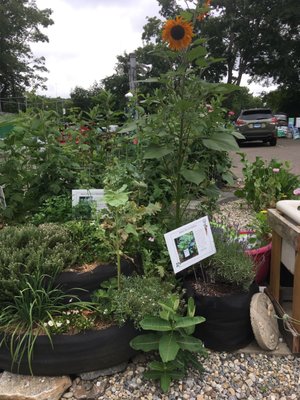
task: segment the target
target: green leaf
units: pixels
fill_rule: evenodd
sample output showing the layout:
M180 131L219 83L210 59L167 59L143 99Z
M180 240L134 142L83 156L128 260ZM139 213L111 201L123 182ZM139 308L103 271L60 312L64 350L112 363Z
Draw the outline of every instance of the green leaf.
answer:
M170 322L158 317L153 317L149 316L151 317L145 317L140 323L141 327L145 330L165 331L171 331L172 329Z
M161 358L163 362L168 362L174 360L180 348L177 342L177 335L173 332L169 332L171 333L165 334L160 338L159 345L159 353Z
M190 22L192 21L193 17L193 13L188 11L182 11L180 14L185 21Z
M136 227L132 224L127 224L125 228L125 232L129 234L133 234L134 236L138 237L138 233Z
M172 148L165 146L154 145L150 145L146 150L144 155L144 159L158 159L163 157L173 152L173 148Z
M161 377L160 382L161 387L164 392L167 392L170 386L171 380L171 378L169 374L167 373L163 373Z
M130 341L130 345L133 349L138 350L142 350L145 352L156 350L159 348L159 343L160 337L161 336L156 333L148 333L150 334L146 334L137 336Z
M204 47L200 46L196 46L198 47L193 47L187 54L187 60L191 62L195 60L205 56L207 54L207 50Z
M180 347L182 350L186 350L192 352L202 352L204 347L203 344L200 339L199 339L192 336L186 335L177 339L177 342Z
M166 370L166 364L162 362L158 361L153 361L148 364L150 365L148 365L151 370L160 371L162 372Z
M137 129L137 122L135 121L133 121L129 123L124 125L122 129L117 132L119 133L125 133L133 131Z
M186 168L183 168L181 171L181 175L189 182L193 183L197 185L204 181L206 176L204 171L202 170L190 170Z
M105 203L113 207L118 207L123 206L129 201L128 192L121 191L121 188L120 191L109 191L105 192L104 199Z
M187 328L193 326L197 324L202 323L205 321L205 318L200 316L188 317L180 317L176 319L175 328L175 329L182 328Z
M232 135L224 134L225 133L221 134L217 134L208 139L203 139L203 144L208 148L213 150L222 151L227 151L236 150L240 149L234 138Z

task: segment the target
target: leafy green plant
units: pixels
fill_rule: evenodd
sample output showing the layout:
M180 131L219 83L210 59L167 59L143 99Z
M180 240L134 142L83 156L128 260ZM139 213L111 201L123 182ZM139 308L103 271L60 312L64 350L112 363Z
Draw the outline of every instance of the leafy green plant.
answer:
M52 276L58 271L60 271L76 263L79 259L80 254L77 244L73 241L70 231L61 225L57 224L44 224L37 226L28 224L20 226L8 226L0 230L0 301L4 301L17 295L20 288L20 279L23 274L33 274L37 271Z
M259 248L264 246L270 243L272 238L272 229L268 222L267 210L263 210L257 213L256 213L252 223L250 224L250 228L253 233L252 238L251 235L247 241L249 244L251 249L252 248Z
M142 350L146 352L153 351L159 351L160 361L154 361L149 363L149 370L143 375L147 378L160 381L161 388L165 393L169 388L170 384L173 379L179 379L183 377L187 370L188 366L192 366L202 372L203 370L202 364L198 361L194 353L202 355L206 355L206 351L201 340L192 336L196 325L205 321L205 318L198 316L194 317L195 309L194 300L190 297L188 301L186 315L182 316L179 312L180 300L178 295L174 295L165 302L159 302L161 309L158 316L150 316L146 317L141 321L140 326L145 330L155 331L154 332L137 336L129 344L136 350Z
M171 65L171 70L157 78L148 79L148 84L153 83L156 87L152 96L142 96L138 93L131 101L135 103L138 114L138 118L126 124L120 132L131 132L136 140L136 155L148 185L148 193L162 196L159 200L163 205L162 214L167 219L169 228L175 228L181 225L187 210L187 206L191 200L200 199L216 193L220 182L232 182L227 150L239 150L235 138L242 136L234 130L233 126L226 123L224 116L226 110L221 106L224 98L238 88L233 85L219 84L207 82L202 79L203 73L210 65L218 61L208 56L206 45L204 38L196 38L192 43L187 42L182 51L172 52L163 46L158 49L155 55L162 58ZM204 5L200 2L194 2L190 8L188 3L187 8L178 18L184 19L184 28L192 29Z
M252 206L254 210L258 212L266 209L275 207L277 201L285 199L291 199L295 198L293 192L300 184L300 177L290 172L290 164L286 161L282 162L274 159L268 162L264 160L260 157L256 157L256 159L253 163L249 161L244 153L239 153L243 164L244 187L235 191L235 193L238 197L243 198Z
M170 280L163 280L158 277L150 276L137 276L125 277L121 276L121 283L122 291L118 290L117 279L114 278L102 284L101 288L93 293L93 300L97 305L97 311L102 317L111 319L120 325L129 320L133 321L137 328L141 320L147 315L158 315L160 308L158 302L162 299L168 299L176 289L175 283Z
M204 267L203 269L207 280L219 282L238 286L247 291L253 281L255 275L253 261L245 252L245 245L238 240L237 232L232 230L232 228L220 227L215 230L214 238L216 249L216 253L206 259L202 262Z
M72 219L72 207L71 196L64 193L63 195L53 196L48 198L44 202L39 208L37 212L31 217L29 219L30 222L37 225L45 223L63 223Z
M126 191L126 185L124 185L118 190L106 190L104 198L108 208L104 210L100 216L103 236L100 238L111 252L114 252L117 262L117 266L118 288L120 288L121 282L121 257L126 255L125 243L127 245L130 240L128 239L133 239L134 243L138 243L140 237L143 234L153 235L154 229L145 219L146 216L150 216L157 213L160 209L159 204L150 204L147 206L139 206L133 201L129 201L129 192Z
M20 277L19 293L5 302L1 302L0 315L0 331L3 335L0 346L6 345L10 348L12 359L12 364L19 365L23 358L26 357L28 361L30 372L33 373L31 364L35 342L39 334L47 335L51 343L51 333L49 321L54 322L59 314L60 316L65 311L77 309L89 309L91 304L78 301L74 298L64 293L53 285L54 278L35 271L32 275L26 274ZM76 301L69 302L71 299Z

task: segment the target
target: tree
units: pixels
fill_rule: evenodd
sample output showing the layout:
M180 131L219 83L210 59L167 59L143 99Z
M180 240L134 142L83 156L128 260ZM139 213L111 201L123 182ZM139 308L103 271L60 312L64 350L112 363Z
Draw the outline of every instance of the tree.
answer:
M223 57L225 61L212 65L206 73L206 79L214 81L226 78L228 83L240 84L244 74L249 74L253 81L264 81L266 86L270 80L274 83L289 85L298 83L300 79L300 3L293 0L238 0L212 0L211 5L212 11L199 23L194 27L195 31L208 39L207 44L209 55L216 58ZM160 42L160 35L161 21L156 17L148 18L148 23L144 26L143 39L147 42L153 41L157 43ZM175 0L158 0L160 7L160 14L165 18L173 18L182 11Z
M44 83L46 79L38 75L42 72L47 71L44 64L45 60L44 57L35 58L30 48L30 43L43 42L49 41L47 37L40 29L41 27L45 28L54 23L50 16L52 12L50 9L38 10L35 0L0 0L0 92L1 98L12 96L15 97L22 95L26 88L30 88L44 87Z

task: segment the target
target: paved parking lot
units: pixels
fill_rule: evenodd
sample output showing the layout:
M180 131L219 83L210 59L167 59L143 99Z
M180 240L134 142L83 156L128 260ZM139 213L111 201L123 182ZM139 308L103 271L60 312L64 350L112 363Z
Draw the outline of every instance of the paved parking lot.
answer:
M277 146L269 146L269 144L253 143L242 144L240 147L239 152L242 152L246 154L248 160L252 162L255 161L256 156L260 156L265 160L270 161L272 158L281 161L289 161L291 166L291 172L297 175L300 175L300 139L296 139L278 138L277 142ZM242 170L242 165L240 161L240 156L235 152L229 152L233 162L233 166L232 171L238 179L243 177Z

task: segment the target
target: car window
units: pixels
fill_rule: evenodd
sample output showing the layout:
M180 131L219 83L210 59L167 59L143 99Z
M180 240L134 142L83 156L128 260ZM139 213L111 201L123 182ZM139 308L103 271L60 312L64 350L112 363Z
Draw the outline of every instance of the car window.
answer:
M246 120L251 120L268 119L273 117L271 110L269 110L265 109L267 110L246 110L242 112L241 117Z

